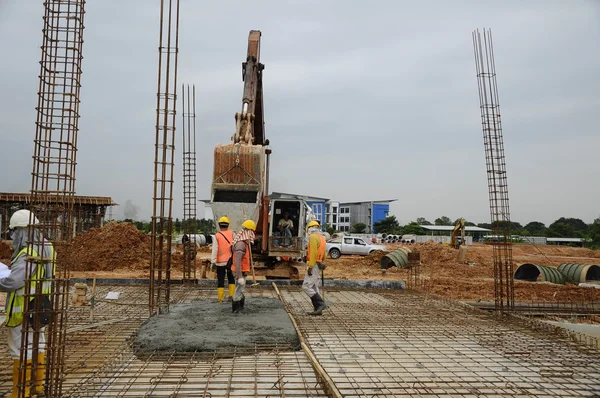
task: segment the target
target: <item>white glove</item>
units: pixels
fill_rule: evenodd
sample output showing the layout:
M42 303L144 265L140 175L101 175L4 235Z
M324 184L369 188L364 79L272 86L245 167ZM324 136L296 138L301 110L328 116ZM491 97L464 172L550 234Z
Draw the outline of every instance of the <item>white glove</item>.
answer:
M244 287L246 283L245 279L243 278L239 278L238 280L238 284L242 287Z

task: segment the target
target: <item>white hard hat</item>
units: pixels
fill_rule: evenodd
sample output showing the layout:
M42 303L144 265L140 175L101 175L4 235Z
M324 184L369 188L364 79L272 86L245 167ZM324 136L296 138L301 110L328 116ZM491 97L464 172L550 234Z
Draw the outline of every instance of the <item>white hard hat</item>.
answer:
M29 226L30 219L30 215L34 216L33 217L33 225L39 224L39 220L28 210L23 209L17 211L11 216L9 224L10 229L21 227L25 228Z

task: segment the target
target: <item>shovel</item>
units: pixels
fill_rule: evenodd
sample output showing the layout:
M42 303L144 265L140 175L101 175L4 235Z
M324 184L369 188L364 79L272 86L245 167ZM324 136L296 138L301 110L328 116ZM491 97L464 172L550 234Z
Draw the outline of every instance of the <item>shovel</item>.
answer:
M321 279L322 285L320 291L321 289L322 298L328 308L330 306L330 302L327 301L325 297L325 285L324 274L324 270L325 269L321 270Z
M251 287L259 286L259 283L256 282L255 270L254 270L252 254L251 247L251 245L248 241L248 249L250 254L249 255L251 268L253 276L253 285L252 283Z

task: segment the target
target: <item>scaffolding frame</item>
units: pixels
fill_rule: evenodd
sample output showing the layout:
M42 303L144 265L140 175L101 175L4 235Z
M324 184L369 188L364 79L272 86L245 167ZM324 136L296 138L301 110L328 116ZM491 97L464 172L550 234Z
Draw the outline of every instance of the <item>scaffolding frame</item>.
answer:
M485 152L492 233L495 237L492 242L493 246L495 310L500 314L514 309L514 268L512 254L511 229L505 154L497 85L493 45L491 31L483 28L483 34L476 30L472 34L480 104L481 120Z
M198 233L197 212L196 166L196 124L195 85L192 85L192 91L190 99L190 85L188 84L186 93L186 86L182 84L182 94L183 144L182 148L183 166L183 234L189 236ZM196 247L195 238L187 242L184 246L183 279L184 282L192 282L196 280Z
M151 314L168 312L170 296L172 229L172 213L174 166L175 132L176 126L177 74L179 15L179 0L161 0L160 9L160 18L157 99L155 155L154 166L154 185L151 242L149 309Z

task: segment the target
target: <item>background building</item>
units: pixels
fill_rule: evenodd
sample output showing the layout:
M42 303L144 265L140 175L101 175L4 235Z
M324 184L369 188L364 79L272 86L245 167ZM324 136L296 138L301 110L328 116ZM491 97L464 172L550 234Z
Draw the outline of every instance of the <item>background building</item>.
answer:
M364 223L367 227L365 232L370 233L374 233L374 229L373 224L382 220L389 216L389 204L397 199L392 199L390 200L369 201L361 202L339 202L339 220L338 227L335 229L342 231L351 231L352 225L359 223Z
M321 224L322 225L326 224L338 231L343 231L350 232L353 224L358 223L364 223L367 227L364 233L374 233L373 224L382 220L389 216L389 204L397 199L387 200L356 202L340 202L326 198L299 194L278 192L272 192L269 198L276 199L303 199L311 209ZM205 205L205 218L212 218L212 213L209 200L201 200Z

